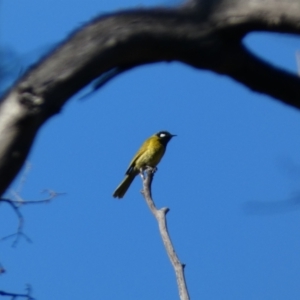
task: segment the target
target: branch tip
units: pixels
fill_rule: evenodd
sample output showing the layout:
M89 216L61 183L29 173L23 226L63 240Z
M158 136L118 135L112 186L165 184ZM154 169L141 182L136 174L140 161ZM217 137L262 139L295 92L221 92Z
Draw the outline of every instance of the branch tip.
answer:
M160 209L166 216L167 214L167 213L171 210L167 207L162 208Z

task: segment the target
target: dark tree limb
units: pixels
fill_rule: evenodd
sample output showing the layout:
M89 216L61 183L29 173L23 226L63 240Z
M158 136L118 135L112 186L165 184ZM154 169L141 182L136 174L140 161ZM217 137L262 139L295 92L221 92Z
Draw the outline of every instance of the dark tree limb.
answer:
M178 288L179 292L180 300L190 300L184 274L184 265L180 261L176 253L169 235L167 227L166 215L170 209L165 207L160 209L157 209L153 200L151 193L151 186L153 178L154 173L152 168L145 170L146 176L142 178L143 184L143 188L142 193L150 210L158 222L159 230L162 240L169 258L171 262L174 269Z
M300 34L300 0L294 0L191 0L174 9L138 9L102 16L94 20L74 33L22 77L3 98L0 104L0 195L3 194L22 166L29 152L38 130L50 117L59 112L65 102L87 84L111 70L126 70L139 65L164 61L181 61L199 69L206 69L230 77L254 91L266 94L298 109L300 108L300 78L274 67L251 54L241 42L248 32L259 31ZM117 72L99 81L100 86L118 74Z
M27 292L26 294L22 294L14 293L7 292L0 290L0 296L6 297L10 297L11 300L17 300L18 298L22 298L26 300L34 300L36 299L31 296L31 288L29 285L27 288Z

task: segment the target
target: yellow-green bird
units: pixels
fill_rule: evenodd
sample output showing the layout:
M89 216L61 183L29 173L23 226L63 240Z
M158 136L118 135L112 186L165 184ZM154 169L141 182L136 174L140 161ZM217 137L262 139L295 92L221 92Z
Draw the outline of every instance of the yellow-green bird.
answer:
M133 158L126 172L126 175L124 179L116 189L113 194L113 197L118 198L122 198L125 194L134 179L136 175L143 172L148 166L154 168L157 166L164 154L168 143L175 135L171 134L167 131L160 131L149 138L144 142L138 151Z

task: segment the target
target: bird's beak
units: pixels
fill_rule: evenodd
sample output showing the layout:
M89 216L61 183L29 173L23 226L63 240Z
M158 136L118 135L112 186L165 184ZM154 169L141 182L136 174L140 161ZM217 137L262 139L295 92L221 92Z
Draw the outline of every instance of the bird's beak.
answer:
M170 135L173 137L178 136L176 135L172 135L174 134Z

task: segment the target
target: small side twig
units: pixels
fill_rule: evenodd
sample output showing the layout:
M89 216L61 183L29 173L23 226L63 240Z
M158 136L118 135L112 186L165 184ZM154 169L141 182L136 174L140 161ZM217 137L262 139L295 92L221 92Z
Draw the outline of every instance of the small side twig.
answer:
M54 191L50 190L46 190L46 191L50 195L46 198L41 200L33 200L25 201L20 197L16 193L15 197L17 200L10 199L6 198L0 198L0 203L4 202L10 205L14 211L17 216L18 220L18 222L17 231L14 233L6 236L0 239L0 241L7 240L7 239L15 237L14 242L13 240L12 246L15 247L18 243L21 237L26 238L24 239L28 242L32 242L30 238L25 234L23 230L24 226L24 218L20 210L21 205L34 204L48 203L56 197L65 193L58 193Z
M159 209L157 209L151 195L151 186L154 174L153 169L149 167L145 172L146 176L142 177L143 184L143 188L142 193L144 197L149 208L156 219L158 223L160 234L165 247L166 251L173 266L175 273L179 292L180 300L190 300L185 280L184 271L185 266L180 262L178 257L176 253L170 238L167 227L166 215L170 209L166 207Z
M6 272L6 271L2 264L0 262L0 275Z

